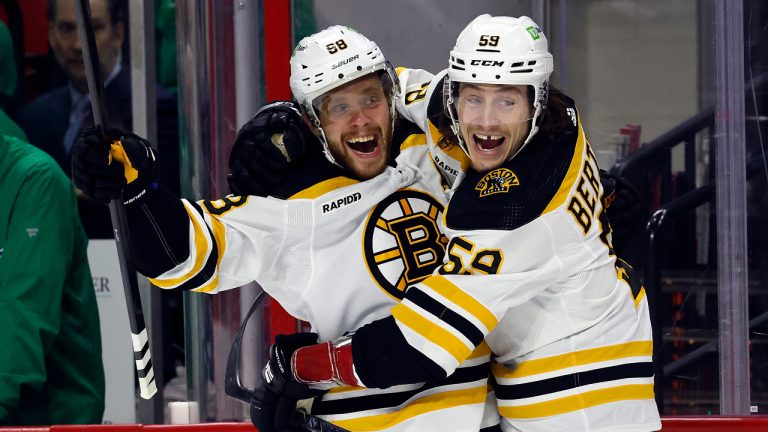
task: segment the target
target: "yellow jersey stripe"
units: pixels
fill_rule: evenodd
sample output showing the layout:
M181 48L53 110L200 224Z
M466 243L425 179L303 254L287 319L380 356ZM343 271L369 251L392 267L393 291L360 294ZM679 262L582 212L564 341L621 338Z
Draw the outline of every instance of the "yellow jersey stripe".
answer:
M187 212L194 231L195 245L194 249L195 257L195 261L193 267L188 273L173 279L163 279L147 278L152 284L161 288L171 288L180 285L193 277L201 270L206 260L206 254L208 242L205 237L203 230L208 228L201 227L191 210L185 205L184 207ZM221 252L218 257L222 257Z
M469 158L459 145L455 145L447 148L441 148L442 151L455 160L459 161L462 171L466 172L470 166L470 162ZM437 127L429 120L428 123L429 133L435 145L438 145L443 136Z
M401 151L411 147L414 147L427 144L426 135L424 134L411 134L401 143L400 148Z
M316 184L289 197L288 199L313 199L340 188L358 183L360 181L346 177L335 177Z
M617 401L654 399L653 384L632 384L596 390L544 402L515 406L499 406L499 412L504 418L527 419L539 418L563 414Z
M477 300L455 285L442 275L436 275L423 280L422 284L430 288L439 294L462 308L484 324L489 333L498 324L498 320L493 313Z
M489 348L485 342L484 340L480 345L478 345L468 358L469 359L474 359L486 356L490 356L491 352L490 348Z
M374 431L386 429L422 414L448 408L465 405L484 403L487 392L487 387L485 384L479 387L438 393L418 399L402 409L395 412L345 420L333 420L332 423L349 430L357 430Z
M334 387L328 390L328 394L341 393L359 390L361 389L360 387L348 386L341 386L339 387Z
M545 214L550 212L564 204L570 192L580 173L582 164L585 160L583 156L584 152L585 141L584 134L581 127L580 119L579 119L577 140L571 162L565 177L562 182L557 192L542 213Z
M219 276L218 272L221 262L226 250L226 238L225 229L222 223L215 217L211 217L214 236L218 250L218 256L216 266L216 274L215 278L205 285L191 291L198 292L208 292L214 290L218 285Z
M597 348L587 349L539 359L524 361L511 370L498 363L492 364L492 373L499 378L520 378L598 362L638 356L648 356L652 355L653 346L652 341L637 341Z
M643 286L634 301L635 308L637 308L642 300L645 296L646 294L645 289Z
M466 359L471 353L470 348L459 338L416 312L402 303L398 303L392 310L392 315L400 322L426 339L442 348L448 352L460 363Z

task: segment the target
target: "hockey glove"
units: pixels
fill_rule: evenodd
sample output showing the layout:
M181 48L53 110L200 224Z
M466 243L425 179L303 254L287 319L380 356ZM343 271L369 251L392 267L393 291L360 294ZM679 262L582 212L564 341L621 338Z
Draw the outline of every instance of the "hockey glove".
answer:
M261 108L239 131L230 155L228 181L232 193L236 195L253 195L266 196L283 181L289 163L297 161L306 155L308 145L316 139L304 123L298 105L292 102L275 102Z
M603 205L606 210L609 222L611 226L614 230L619 230L632 225L639 223L643 215L641 211L641 200L639 192L631 185L622 179L612 175L601 169L600 172L600 178L603 189Z
M263 372L265 394L259 409L253 403L251 411L252 422L263 432L282 431L288 427L292 415L295 410L298 400L312 398L325 394L324 390L311 389L308 385L295 380L290 362L293 354L297 349L317 343L317 333L298 333L290 335L278 335L275 342L270 349L270 358Z
M250 402L250 414L252 423L261 432L306 432L306 429L291 425L291 420L297 405L297 399L286 396L281 396L263 386L258 393L258 399L255 395Z
M103 202L122 197L125 204L129 204L144 195L157 177L157 164L154 152L149 142L133 134L114 129L103 129L97 127L84 130L75 143L72 153L72 172L75 185L89 197Z

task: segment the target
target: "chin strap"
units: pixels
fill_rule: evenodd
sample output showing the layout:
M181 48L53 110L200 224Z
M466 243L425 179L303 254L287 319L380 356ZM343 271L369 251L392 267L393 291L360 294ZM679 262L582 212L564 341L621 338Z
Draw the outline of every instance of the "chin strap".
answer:
M295 351L291 359L291 369L296 380L310 385L315 384L324 387L349 386L364 387L355 371L352 352L352 340L349 335L332 342L326 342L301 348Z

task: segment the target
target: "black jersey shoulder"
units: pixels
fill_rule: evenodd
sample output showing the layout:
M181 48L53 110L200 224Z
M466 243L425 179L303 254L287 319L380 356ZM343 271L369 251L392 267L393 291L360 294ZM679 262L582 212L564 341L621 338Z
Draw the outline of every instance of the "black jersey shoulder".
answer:
M339 177L344 177L348 175L343 169L327 160L327 159L321 151L317 151L311 153L304 158L289 165L289 167L283 180L271 190L269 191L269 195L282 199L286 199L327 180ZM318 142L316 146L321 146Z
M302 159L289 165L285 178L269 192L269 195L279 198L284 199L299 195L305 191L327 181L337 179L342 181L333 184L345 185L352 181L358 181L346 170L330 162L320 150L322 145L317 141L316 149ZM388 164L395 167L395 160L400 153L400 146L415 134L424 134L414 123L401 119L395 125Z
M572 100L567 99L567 108L572 115L573 123L553 140L539 133L526 145L520 153L497 169L484 172L469 171L453 195L446 211L446 221L449 228L469 230L478 229L512 230L530 222L542 214L561 188L573 162L581 164L582 153L577 151L580 129L577 124L577 114Z
M438 127L443 121L445 114L443 94L443 87L445 79L445 74L435 85L434 89L430 97L427 108L427 119L433 126Z
M389 166L396 166L396 159L405 145L409 143L414 136L424 136L424 132L415 124L403 118L398 118L394 128L392 143L393 141L392 150L390 153L390 157Z

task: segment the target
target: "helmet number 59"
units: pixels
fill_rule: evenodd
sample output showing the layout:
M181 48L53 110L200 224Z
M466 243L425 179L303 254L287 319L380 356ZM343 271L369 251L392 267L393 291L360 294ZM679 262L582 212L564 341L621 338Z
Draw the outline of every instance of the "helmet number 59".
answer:
M482 46L492 46L494 47L498 45L499 40L499 36L495 35L494 36L488 35L481 35L480 38L479 45Z

